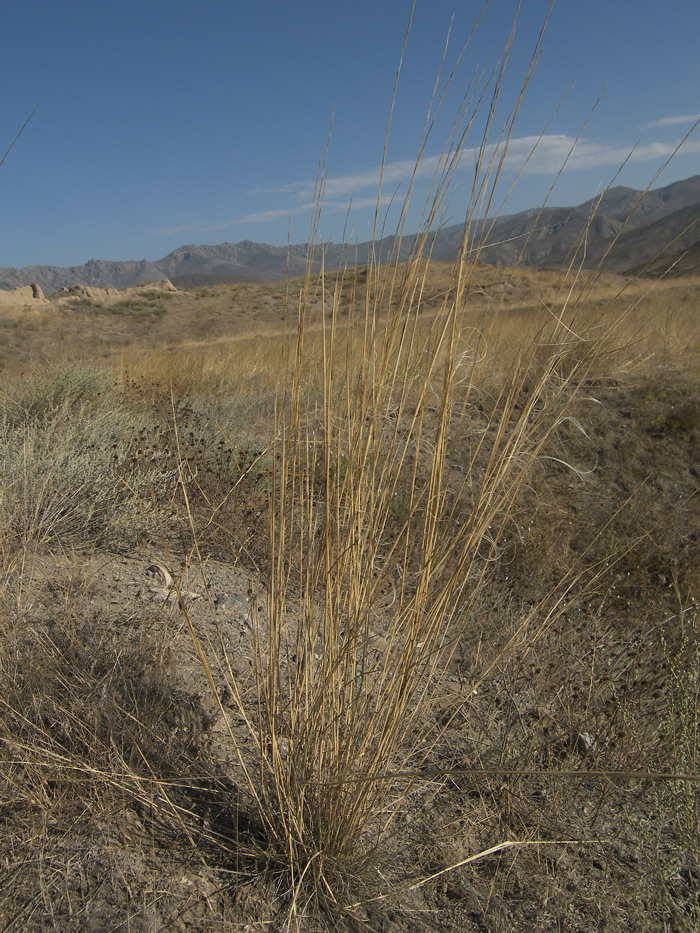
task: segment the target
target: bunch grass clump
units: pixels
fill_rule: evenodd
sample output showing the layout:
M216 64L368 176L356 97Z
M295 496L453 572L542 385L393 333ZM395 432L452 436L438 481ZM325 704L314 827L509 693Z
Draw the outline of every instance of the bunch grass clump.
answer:
M479 346L464 347L464 302L450 301L425 337L420 338L413 296L421 289L409 268L398 292L395 312L380 322L373 307L363 309L355 323L364 337L357 357L337 359L332 295L321 404L309 406L302 339L291 393L278 421L270 516L271 563L267 610L270 626L261 660L260 703L266 816L276 845L302 876L309 870L321 880L342 866L369 858L391 827L412 780L397 792L393 776L411 771L417 780L440 735L433 714L467 621L504 543L511 536L514 507L544 455L553 434L566 422L575 389L589 370L595 352L582 340L572 361L572 336L563 330L548 335L549 353L542 359L539 338L518 360L509 385L485 413L470 374ZM556 598L539 608L543 627L556 611ZM457 277L469 276L469 268L456 268Z
M489 672L475 664L460 696L451 688L452 663L504 547L517 532L517 507L562 427L576 426L572 408L581 386L608 347L614 323L583 324L585 290L568 285L557 308L510 356L507 371L495 391L485 392L481 365L500 322L497 309L477 327L469 312L481 242L471 232L476 212L490 208L518 106L511 114L493 151L487 145L503 72L494 75L493 100L468 210L461 251L441 300L423 314L431 230L440 223L460 149L475 117L471 90L443 157L409 262L375 254L367 269L307 276L299 292L296 335L290 347L287 381L277 392L269 478L267 589L265 610L256 629L255 695L252 707L233 681L228 685L251 742L244 746L230 734L264 833L266 857L289 877L293 911L308 894L339 904L352 878L365 877L421 787L446 729L470 701ZM574 566L532 608L503 650L527 636L532 644L553 625L582 567ZM309 271L313 266L324 185L322 166L309 251ZM400 245L410 190L395 238Z

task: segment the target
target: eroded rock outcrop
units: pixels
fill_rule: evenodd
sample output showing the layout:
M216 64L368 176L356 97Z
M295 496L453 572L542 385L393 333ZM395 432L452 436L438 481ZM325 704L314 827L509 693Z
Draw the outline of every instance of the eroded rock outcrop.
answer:
M10 291L0 290L0 307L9 308L20 308L25 306L30 307L46 302L46 299L41 288L38 284L34 283L30 285L18 287Z
M100 288L78 284L68 287L62 287L52 297L59 301L63 299L81 299L88 303L111 304L115 302L124 301L134 297L145 297L161 295L165 293L177 294L178 290L168 279L164 279L132 287L119 289L113 288Z

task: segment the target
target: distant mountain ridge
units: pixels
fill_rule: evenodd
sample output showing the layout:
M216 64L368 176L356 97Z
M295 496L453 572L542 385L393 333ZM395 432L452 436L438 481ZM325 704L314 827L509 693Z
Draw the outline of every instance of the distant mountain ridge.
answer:
M578 246L577 259L592 267L603 261L605 270L615 272L640 271L648 264L655 275L663 271L666 254L668 265L687 249L696 254L700 248L700 174L645 193L619 185L576 207L534 209L488 221L475 222L470 232L475 243L489 230L479 258L484 262L508 266L560 267L571 261ZM164 278L183 288L234 281L267 282L303 275L307 264L307 244L278 247L246 240L237 244L185 245L155 262L145 260L125 261L91 260L84 265L67 268L50 266L0 267L0 289L10 289L36 283L47 293L77 284L103 288L125 288ZM452 261L458 256L465 225L460 224L441 229L431 238L431 255L437 260ZM326 269L345 263L364 265L369 259L372 243L324 246ZM405 236L398 250L398 259L408 259L413 246L413 237ZM397 246L395 237L386 237L379 245L380 254L387 257ZM585 255L579 246L585 233ZM681 271L686 267L680 262L675 271Z

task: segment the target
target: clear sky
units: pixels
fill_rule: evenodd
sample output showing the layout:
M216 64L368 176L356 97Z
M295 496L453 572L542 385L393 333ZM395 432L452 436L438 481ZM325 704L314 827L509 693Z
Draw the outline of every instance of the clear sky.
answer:
M333 120L321 236L339 243L348 218L350 239L369 239L393 85L412 5L409 0L159 0L26 0L4 4L0 28L0 67L3 89L0 125L0 157L34 109L35 114L1 166L0 266L81 264L91 259L159 259L178 246L250 239L278 245L307 241L314 177ZM615 183L644 188L700 114L700 2L691 0L557 0L549 22L539 63L524 97L502 178L508 185L531 150L533 138L543 136L503 211L510 213L541 204L576 136L583 134L549 201L555 206L579 204L609 184L632 147L638 146ZM455 14L445 70L449 74L480 12L482 0L418 0L399 84L387 155L385 195L402 194L417 151L450 23ZM451 84L424 153L408 225L416 225L433 170L475 70L485 83L507 40L518 3L513 0L492 0ZM550 0L524 0L494 126L495 137L516 100ZM463 221L486 109L463 144L466 151L456 171L446 223ZM659 185L700 173L700 134L698 130L658 180Z

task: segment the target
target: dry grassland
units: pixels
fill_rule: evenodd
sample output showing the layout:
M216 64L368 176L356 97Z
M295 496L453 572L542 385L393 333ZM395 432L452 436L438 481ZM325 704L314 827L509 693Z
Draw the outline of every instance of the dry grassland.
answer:
M0 919L3 930L86 930L696 930L700 924L698 736L700 553L700 279L649 280L476 266L464 280L449 266L414 264L267 286L235 285L112 303L49 301L27 311L0 310L0 677Z

